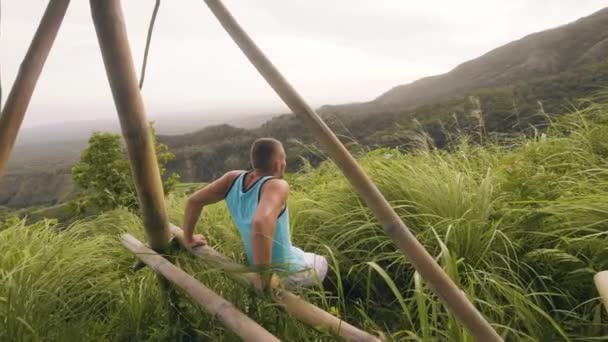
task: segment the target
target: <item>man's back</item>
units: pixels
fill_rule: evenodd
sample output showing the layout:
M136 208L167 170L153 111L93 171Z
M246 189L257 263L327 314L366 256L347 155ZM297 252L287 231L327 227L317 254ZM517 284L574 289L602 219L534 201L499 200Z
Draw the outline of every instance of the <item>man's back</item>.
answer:
M268 182L279 181L272 176L255 177L255 175L249 172L241 172L235 179L227 192L226 201L229 210L233 220L239 231L248 260L251 265L255 264L253 258L252 233L252 223L260 202L261 196L264 190L269 191L270 189L265 187ZM272 245L272 267L281 270L296 272L304 268L303 252L292 245L290 237L289 217L287 204L285 203L276 220Z

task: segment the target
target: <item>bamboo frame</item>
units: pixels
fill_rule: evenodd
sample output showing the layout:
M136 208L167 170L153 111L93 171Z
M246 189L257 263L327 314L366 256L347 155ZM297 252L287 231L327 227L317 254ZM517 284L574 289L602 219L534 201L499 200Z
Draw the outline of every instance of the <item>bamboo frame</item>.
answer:
M478 341L501 341L503 340L468 299L464 292L460 290L410 231L357 162L331 130L289 83L242 28L220 0L205 0L206 4L227 32L249 60L297 117L306 123L319 142L372 211L384 228L385 233L394 241L402 252L407 255L416 269L457 318Z
M281 341L235 307L229 302L202 284L197 280L146 246L141 242L131 235L126 234L122 236L122 244L153 270L167 279L185 292L197 303L204 309L218 319L229 329L235 333L245 341L257 342L260 341Z
M410 259L413 265L466 328L480 341L503 341L500 337L412 234L356 161L317 114L303 99L265 56L227 10L220 0L204 0L208 6L232 38L270 85L297 116L306 122L318 140L367 204L383 226L386 233ZM103 58L130 158L137 191L144 218L144 223L152 248L162 250L168 246L169 233L161 180L136 76L119 0L90 0L92 14ZM69 5L70 0L50 0L6 102L0 121L0 177L4 170L35 87ZM597 288L606 302L607 275L603 271L595 277ZM294 296L289 293L281 299L286 303ZM341 322L339 332L346 323Z
M608 312L608 271L604 271L597 273L594 277L594 281L599 294L601 299L604 304L607 314Z
M149 129L142 98L139 87L125 26L120 0L90 0L92 15L103 59L118 115L120 119L122 133L126 143L136 188L143 215L144 225L152 250L163 251L168 247L170 236L162 183L152 139Z
M16 79L8 96L0 117L0 178L4 173L5 168L9 159L26 112L36 85L65 16L70 0L50 0L27 52L20 66Z
M334 335L346 341L360 341L379 342L381 339L357 328L350 324L336 317L290 292L282 289L276 289L273 294L273 300L278 303L281 307L293 317L310 326L320 331L328 331ZM224 270L232 278L244 284L252 285L252 279L256 275L242 265L237 264L225 256L208 246L203 246L192 248L184 242L184 238L182 229L170 223L170 228L171 232L179 243L193 254L200 258L214 267Z

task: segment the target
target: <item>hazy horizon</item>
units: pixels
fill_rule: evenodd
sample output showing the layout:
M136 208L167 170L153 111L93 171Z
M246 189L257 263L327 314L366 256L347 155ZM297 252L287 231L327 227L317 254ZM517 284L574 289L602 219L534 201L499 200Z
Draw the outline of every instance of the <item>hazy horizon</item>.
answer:
M467 0L457 3L434 0L418 3L407 3L397 0L376 1L293 1L267 0L262 5L242 0L225 0L226 4L249 33L292 83L313 106L370 100L393 87L427 76L447 72L457 65L526 35L565 24L603 8L607 4L598 0L532 1ZM187 118L184 113L203 112L224 115L255 115L289 111L244 57L200 0L183 0L178 4L163 2L157 19L143 94L149 119L171 116ZM115 119L116 115L91 19L87 1L73 1L35 92L23 127L34 127L52 123ZM3 0L0 42L3 94L4 100L47 3L43 0L27 1ZM154 1L132 0L123 2L129 36L137 70L139 70L149 21Z

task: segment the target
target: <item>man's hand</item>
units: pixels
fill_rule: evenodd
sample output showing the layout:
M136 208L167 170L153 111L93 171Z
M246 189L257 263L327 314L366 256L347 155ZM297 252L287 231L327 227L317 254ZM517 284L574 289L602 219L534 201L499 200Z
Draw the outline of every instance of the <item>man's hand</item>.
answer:
M189 248L193 248L203 246L207 244L207 241L203 235L193 235L196 225L204 206L219 202L220 200L224 199L231 185L241 172L242 171L232 171L225 174L225 175L201 189L191 196L189 198L186 203L184 215L184 221L183 226L185 243Z
M258 294L270 295L273 293L272 290L278 288L280 284L279 278L275 273L270 276L261 274L256 274L251 280L254 288Z
M186 241L185 241L188 246L188 247L193 248L203 246L208 244L207 240L206 239L203 235L199 234L195 234L190 238L185 238Z

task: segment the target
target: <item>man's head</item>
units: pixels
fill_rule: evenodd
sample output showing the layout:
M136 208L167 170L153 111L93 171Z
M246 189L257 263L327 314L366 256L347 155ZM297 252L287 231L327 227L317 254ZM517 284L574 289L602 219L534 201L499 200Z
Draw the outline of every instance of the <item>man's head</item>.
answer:
M253 169L259 172L267 174L271 174L276 177L282 178L284 174L286 166L286 155L282 143L276 139L268 138L261 138L254 142L251 148L250 158Z

